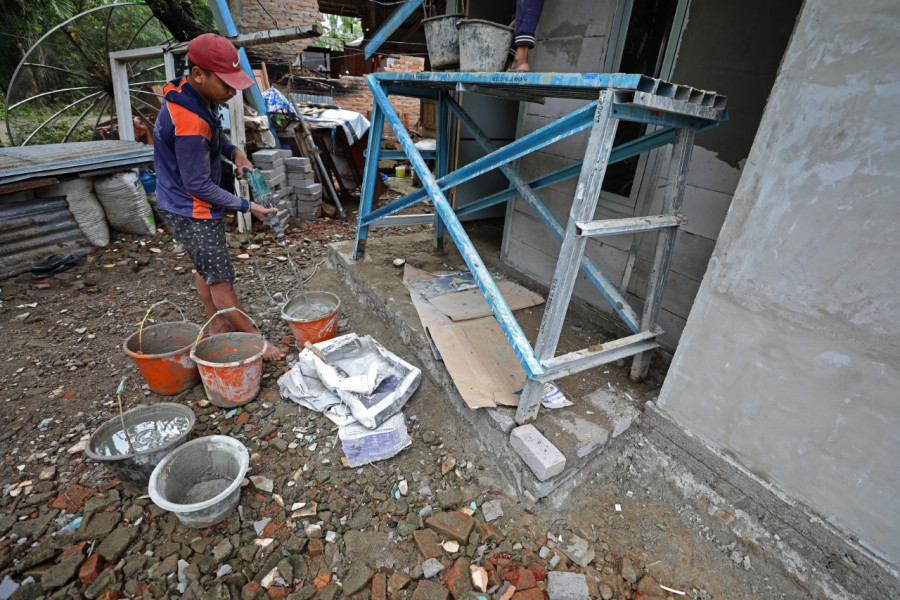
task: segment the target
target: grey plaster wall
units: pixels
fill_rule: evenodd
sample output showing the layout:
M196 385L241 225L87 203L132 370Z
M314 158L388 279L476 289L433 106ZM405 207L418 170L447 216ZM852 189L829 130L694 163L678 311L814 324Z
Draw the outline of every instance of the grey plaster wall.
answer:
M900 79L897 68L897 41L900 37L900 4L892 0L806 0L713 255L659 399L659 407L684 426L734 457L742 464L848 532L895 566L900 564L900 330L900 286L896 271L900 249L900 119Z

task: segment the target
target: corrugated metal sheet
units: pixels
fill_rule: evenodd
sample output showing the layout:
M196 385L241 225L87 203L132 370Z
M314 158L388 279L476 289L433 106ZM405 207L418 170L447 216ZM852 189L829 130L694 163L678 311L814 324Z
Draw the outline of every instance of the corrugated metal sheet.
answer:
M0 280L31 270L33 265L54 254L63 255L69 254L84 255L90 253L90 246L74 219L64 198L25 199L0 198Z
M101 141L9 147L0 148L0 185L40 177L76 174L119 167L125 169L153 162L153 148L140 142L116 140Z

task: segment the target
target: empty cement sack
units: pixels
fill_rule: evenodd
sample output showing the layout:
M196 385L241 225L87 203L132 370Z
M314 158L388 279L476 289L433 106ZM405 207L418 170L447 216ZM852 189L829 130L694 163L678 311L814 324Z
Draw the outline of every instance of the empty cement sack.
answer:
M122 232L143 235L153 235L156 229L156 225L146 193L136 171L127 171L105 176L94 177L94 191L105 212L108 223L112 228Z
M91 245L104 247L108 245L110 237L109 230L103 208L93 190L93 184L91 178L74 178L55 185L41 188L37 192L38 197L43 198L64 196L68 203L70 211L79 227Z

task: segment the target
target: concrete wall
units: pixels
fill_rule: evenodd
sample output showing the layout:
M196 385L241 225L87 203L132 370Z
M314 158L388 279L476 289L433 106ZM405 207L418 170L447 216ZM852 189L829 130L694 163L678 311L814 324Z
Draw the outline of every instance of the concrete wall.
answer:
M900 248L900 207L896 198L900 183L900 82L897 69L897 41L900 37L900 5L892 0L806 0L710 264L659 399L659 407L682 425L850 533L896 566L900 564L900 336L900 286L896 272Z

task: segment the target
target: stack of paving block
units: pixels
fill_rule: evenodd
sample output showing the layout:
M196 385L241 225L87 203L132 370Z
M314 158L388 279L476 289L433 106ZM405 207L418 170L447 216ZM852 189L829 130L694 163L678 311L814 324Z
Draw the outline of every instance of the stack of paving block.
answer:
M287 174L285 166L285 161L290 159L292 151L279 149L268 149L258 151L252 154L251 159L253 163L261 172L266 181L271 192L273 205L278 209L278 218L285 227L289 226L290 217L294 216L293 210L295 199L293 189L287 185Z
M293 190L295 197L295 216L304 219L313 220L320 217L322 213L322 186L314 181L312 174L312 166L308 158L298 157L291 157L284 160L287 176L287 185Z

